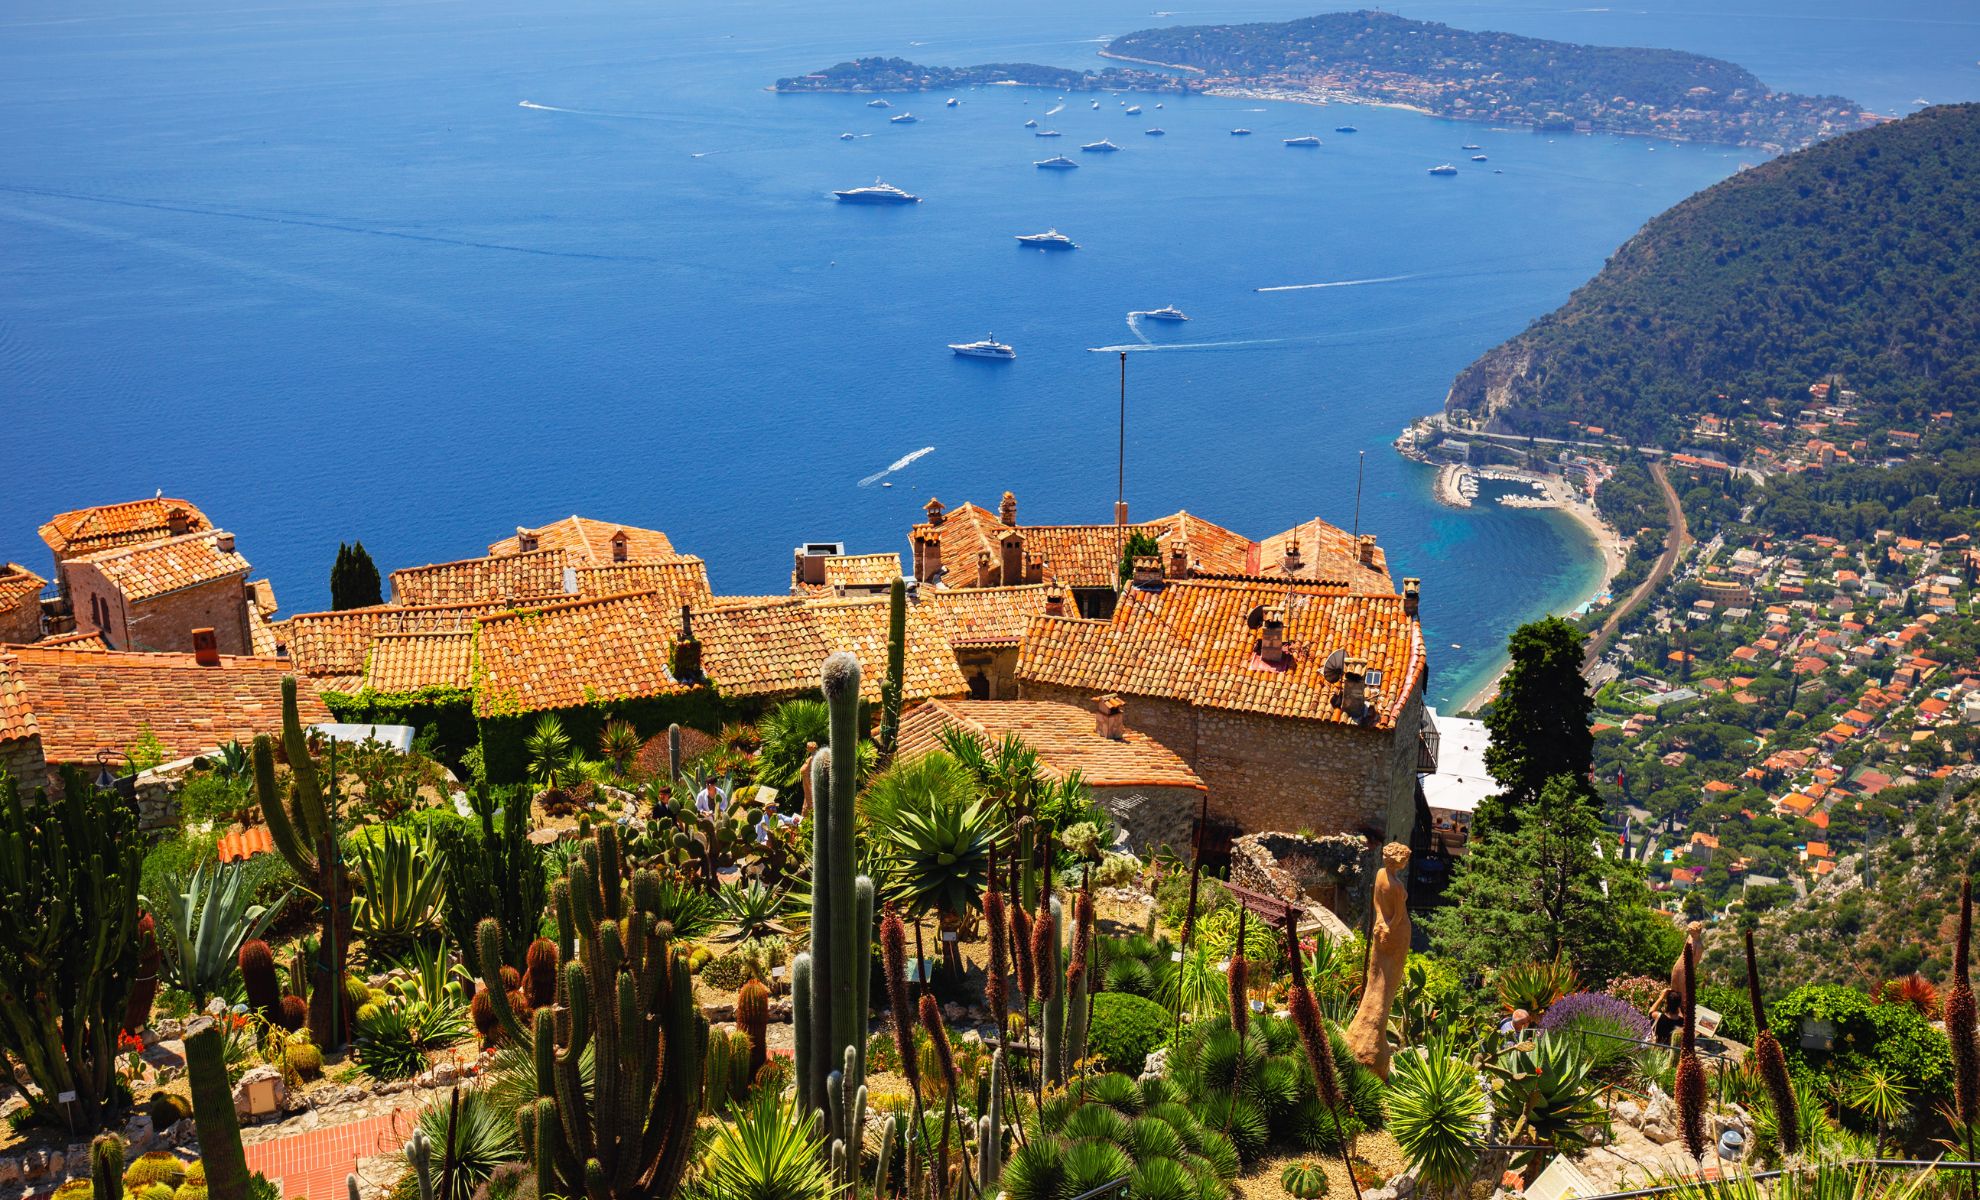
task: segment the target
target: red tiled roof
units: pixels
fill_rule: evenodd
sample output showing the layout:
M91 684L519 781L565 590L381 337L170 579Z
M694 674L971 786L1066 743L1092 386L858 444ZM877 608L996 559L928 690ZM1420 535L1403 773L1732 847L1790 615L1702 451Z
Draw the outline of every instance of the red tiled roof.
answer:
M1383 675L1371 708L1375 728L1391 728L1426 672L1425 648L1418 625L1404 613L1402 597L1343 594L1329 589L1299 584L1194 580L1169 582L1157 591L1125 591L1111 622L1044 616L1033 620L1019 654L1019 679L1105 692L1166 697L1199 705L1311 720L1357 724L1340 706L1341 686L1324 678L1324 660L1337 648ZM1258 633L1251 618L1268 606L1284 606L1287 657L1280 665L1266 664L1257 654Z
M38 604L41 591L46 587L47 581L32 571L16 563L0 563L0 612L9 611L27 604Z
M1002 579L1002 536L1012 528L1022 535L1024 558L1043 561L1043 579L1072 587L1111 587L1116 584L1125 541L1136 532L1154 536L1166 563L1173 547L1185 542L1193 571L1211 575L1254 575L1261 572L1260 546L1248 538L1185 511L1135 524L1005 525L997 514L969 502L944 512L941 523L917 525L914 535L935 537L945 581L956 587L976 585L979 556L987 553L997 583L1016 583Z
M170 514L176 509L185 513L187 534L214 528L203 512L185 500L160 497L81 509L56 515L38 529L41 538L58 556L64 558L110 547L163 539L172 536Z
M223 540L231 546L231 536L219 531L206 532L118 547L85 555L80 559L96 568L133 603L229 577L245 577L251 564L233 548L222 549Z
M76 631L75 632L44 638L33 644L38 648L64 647L80 650L110 650L109 645L100 630Z
M500 610L497 602L460 605L418 606L377 606L329 612L298 614L274 627L277 638L285 647L298 673L315 677L356 676L364 672L366 655L375 637L384 632L470 632L475 618Z
M224 742L277 731L281 720L280 683L288 665L278 660L223 656L218 667L202 667L186 653L125 653L33 646L0 651L0 742L40 734L43 758L52 763L90 762L101 749L129 747L149 730L163 746L167 761L214 749ZM304 723L329 721L332 717L306 680L298 686L298 703Z
M687 691L691 687L673 678L669 656L680 614L653 592L583 599L492 614L476 622L476 713L486 716L528 712Z
M711 594L706 565L700 557L676 555L642 562L597 566L580 566L574 571L579 596L605 596L637 591L655 591L676 610L683 605L699 605L707 602Z
M568 594L564 570L573 563L563 549L546 549L533 552L455 561L397 570L391 574L395 604L414 606L535 600Z
M930 700L903 714L896 752L900 759L912 759L939 749L941 732L952 725L967 729L994 743L1014 732L1040 757L1041 767L1051 778L1062 779L1076 770L1089 786L1100 788L1132 787L1186 787L1201 790L1206 786L1179 756L1143 733L1130 729L1120 741L1096 733L1094 712L1080 706L1058 702Z
M878 553L874 554L828 556L823 563L825 587L834 593L844 588L885 588L891 585L892 581L903 576L901 557L896 553Z
M575 566L601 566L674 557L676 553L666 534L660 531L610 523L575 515L532 530L522 530L535 536L537 550L563 550ZM520 553L520 533L491 544L488 549L489 556L512 556ZM614 540L623 537L627 550L623 559L615 555Z
M1041 584L1005 588L957 589L923 586L917 590L916 608L927 612L940 623L951 646L1014 646L1019 643L1032 617L1043 614L1048 587Z
M385 693L412 693L427 688L467 689L472 685L473 632L453 632L381 632L376 636L366 660L363 687Z
M1373 594L1392 594L1396 589L1389 573L1385 553L1379 544L1373 545L1372 564L1363 564L1360 560L1355 536L1317 517L1282 533L1266 538L1259 546L1259 567L1251 573L1272 577L1285 575L1285 552L1288 544L1296 541L1300 550L1302 567L1296 574L1299 578L1317 580L1341 580L1351 591Z
M773 598L747 603L725 603L722 598L692 614L694 632L702 647L703 673L726 696L770 696L816 694L819 668L831 653L843 650L858 656L863 668L862 695L877 700L885 663L889 605L884 597L807 602L793 598ZM966 694L967 688L940 621L921 604L908 608L906 626L904 700Z

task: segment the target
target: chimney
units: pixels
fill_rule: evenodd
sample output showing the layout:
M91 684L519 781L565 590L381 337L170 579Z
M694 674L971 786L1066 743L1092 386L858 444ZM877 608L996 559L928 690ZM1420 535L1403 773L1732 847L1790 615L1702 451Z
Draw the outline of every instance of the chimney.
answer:
M988 550L979 551L977 562L976 586L980 588L993 586L991 561L991 556Z
M215 628L208 627L191 629L194 656L197 664L204 667L218 667L221 663Z
M928 524L939 527L945 518L945 509L939 499L932 497L924 507Z
M1346 660L1343 679L1342 707L1355 719L1360 719L1366 708L1366 689L1367 663L1364 658L1352 657Z
M1044 559L1037 555L1026 555L1026 561L1024 582L1028 584L1034 584L1042 582L1044 578Z
M1163 582L1162 559L1159 555L1136 555L1132 561L1132 577L1134 585L1138 588L1153 590L1159 590Z
M1403 608L1406 616L1412 619L1418 618L1420 593L1420 580L1414 577L1409 577L1404 579L1403 594Z
M174 506L167 511L166 518L169 536L184 536L189 530L190 520L190 514L182 507Z
M629 538L623 529L615 532L611 539L612 547L612 560L616 563L624 563L629 561Z
M1285 609L1275 604L1263 610L1258 647L1258 655L1265 663L1276 664L1282 663L1286 657L1284 642Z
M235 549L235 536L230 532L219 532L215 538L215 548L222 553L233 553Z
M1003 494L1000 502L999 511L1000 520L1007 526L1015 526L1017 522L1017 506L1013 492L1007 490Z
M941 569L940 540L925 528L916 533L913 540L914 577L917 582L933 582Z
M680 632L672 653L672 672L676 680L682 682L699 682L702 678L701 645L692 630L690 606L682 605L680 612Z
M1373 534L1361 535L1357 538L1357 548L1359 561L1366 566L1373 566L1375 562L1376 539Z
M538 550L538 537L532 532L522 527L517 527L516 534L519 553L529 553Z
M1128 510L1126 501L1116 501L1114 513L1116 526L1124 526L1128 524Z
M1189 551L1189 542L1185 539L1179 539L1171 544L1169 555L1168 577L1174 579L1188 579L1191 574Z
M1065 592L1058 584L1054 583L1047 587L1045 597L1044 614L1054 616L1065 616Z
M1000 536L1001 566L1000 582L1005 586L1015 586L1023 583L1024 547L1024 538L1022 533L1014 529L1008 529Z
M1301 573L1304 565L1301 551L1297 537L1293 537L1288 540L1284 553L1283 565L1285 573L1290 576L1295 576Z
M1093 698L1096 711L1095 730L1098 736L1117 741L1125 740L1124 702L1118 694L1109 694Z

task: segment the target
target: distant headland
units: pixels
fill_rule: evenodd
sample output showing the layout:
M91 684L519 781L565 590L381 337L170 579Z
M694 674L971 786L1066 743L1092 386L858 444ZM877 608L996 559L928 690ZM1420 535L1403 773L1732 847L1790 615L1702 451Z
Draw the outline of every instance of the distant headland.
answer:
M1582 45L1494 32L1474 32L1374 11L1332 13L1284 23L1184 26L1144 30L1113 39L1100 52L1104 57L1160 69L1110 68L1095 72L1022 63L938 68L895 58L863 58L775 83L779 92L867 92L937 90L997 84L1046 87L1064 91L1113 90L1191 92L1304 102L1364 102L1405 106L1442 117L1565 130L1644 135L1787 150L1879 121L1848 98L1774 92L1750 72L1724 60L1673 50Z

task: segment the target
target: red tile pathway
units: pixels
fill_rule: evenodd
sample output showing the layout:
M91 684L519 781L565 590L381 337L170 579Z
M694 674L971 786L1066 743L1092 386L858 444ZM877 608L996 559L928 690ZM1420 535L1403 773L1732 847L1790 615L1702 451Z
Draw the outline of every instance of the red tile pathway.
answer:
M245 1147L248 1168L277 1183L285 1200L346 1200L346 1180L359 1159L398 1150L410 1135L416 1110L407 1108L341 1125L326 1127Z

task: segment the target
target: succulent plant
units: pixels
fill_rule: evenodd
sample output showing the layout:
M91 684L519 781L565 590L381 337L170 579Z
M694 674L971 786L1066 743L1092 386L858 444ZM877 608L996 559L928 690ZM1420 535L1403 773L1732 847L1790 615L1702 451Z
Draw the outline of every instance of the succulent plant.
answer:
M1330 1186L1326 1173L1318 1164L1310 1162L1296 1162L1286 1166L1281 1174L1281 1186L1288 1194L1301 1200L1314 1200L1327 1194Z

